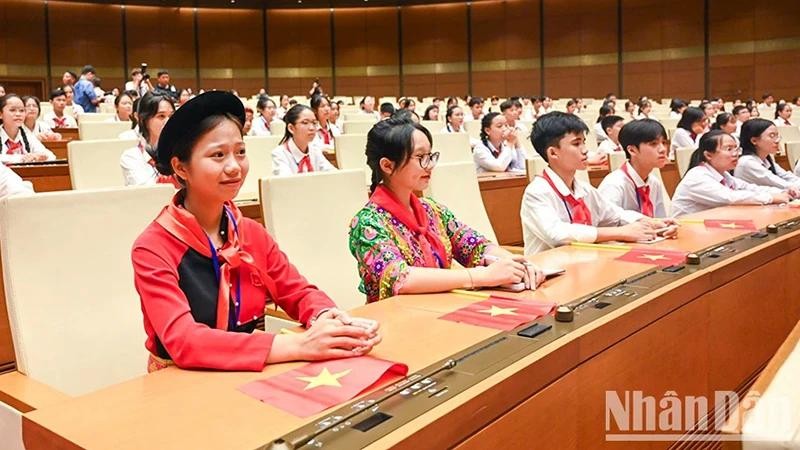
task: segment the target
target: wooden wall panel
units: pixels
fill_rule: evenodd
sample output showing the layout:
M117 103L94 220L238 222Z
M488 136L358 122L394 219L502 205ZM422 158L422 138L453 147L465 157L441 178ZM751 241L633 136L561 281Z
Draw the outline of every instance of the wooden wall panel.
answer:
M553 97L603 97L606 93L617 91L618 81L617 52L617 0L575 0L568 2L556 0L544 0L544 52L545 60L544 77L546 94Z
M709 27L711 54L709 68L712 94L730 98L760 98L764 92L770 92L779 98L790 99L800 93L800 61L800 35L794 22L800 13L800 2L775 2L763 5L739 0L722 1L710 0L709 9L710 18Z
M472 77L472 90L474 95L486 97L493 95L504 97L515 95L538 95L541 89L539 71L539 36L536 30L539 24L539 0L529 1L512 0L504 2L473 2L471 14L473 72Z
M41 1L25 0L8 0L0 2L0 57L0 79L45 79L47 74L46 63L45 20L44 6Z
M244 10L198 9L198 41L201 84L204 88L236 89L242 96L257 92L264 87L263 19L261 10Z
M335 55L337 76L336 95L369 95L382 96L396 95L399 91L398 16L396 8L371 8L367 9L339 9L334 11L334 30L336 37Z
M178 89L187 88L197 89L195 74L196 69L194 35L194 14L191 8L128 6L126 10L128 55L129 70L146 62L149 66L148 71L154 79L159 69L167 69L170 73L171 81Z
M441 96L464 95L468 89L467 61L468 57L466 16L466 4L411 6L402 9L403 44L404 94L414 96Z
M704 67L703 56L704 34L704 19L703 2L695 0L677 0L670 2L664 2L657 0L622 0L623 44L623 89L622 96L634 98L644 95L658 99L674 96L693 99L702 98L704 94ZM666 51L661 49L676 49Z
M319 77L324 90L329 93L332 87L331 70L330 13L329 9L311 9L307 10L268 10L267 28L268 32L268 61L270 73L269 85L271 93L303 94L307 93L314 78Z
M50 2L49 7L50 42L53 85L61 84L61 76L65 70L71 70L80 76L80 69L87 64L93 65L102 81L101 85L106 91L116 86L122 86L125 80L126 71L122 51L123 41L121 29L121 7L114 5L78 4L59 2Z

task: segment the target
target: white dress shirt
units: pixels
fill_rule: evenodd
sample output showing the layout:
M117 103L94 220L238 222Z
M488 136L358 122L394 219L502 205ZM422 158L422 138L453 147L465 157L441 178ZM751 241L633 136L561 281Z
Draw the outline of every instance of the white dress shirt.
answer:
M519 171L526 171L524 149L518 144L517 148L511 148L505 141L501 146L500 153L495 157L493 153L496 149L488 140L485 145L481 140L473 147L473 160L475 164L477 173L492 172Z
M32 134L37 135L45 133L52 132L52 129L42 120L37 120L34 125L33 129L28 128L24 123L23 126L28 134Z
M28 142L28 148L25 147L22 137L23 127L18 131L15 139L10 139L4 128L0 126L0 147L3 151L0 151L0 162L7 164L11 164L22 163L25 155L29 153L38 153L45 154L48 162L56 159L55 154L43 145L34 134L25 132L26 138ZM22 143L22 152L8 155L8 141L18 143Z
M791 122L782 118L779 117L775 119L774 118L773 123L777 126L794 126Z
M602 126L602 121L598 122L596 122L594 126L594 130L596 137L597 142L600 143L607 141L609 139L605 131Z
M672 199L672 216L677 217L721 206L736 205L754 205L771 203L773 195L782 192L779 188L755 185L734 177L727 173L722 174L706 164L701 164L687 171L677 187Z
M776 173L774 173L769 169L770 165L769 160L763 160L755 154L748 154L740 157L734 172L734 176L747 182L762 186L772 186L784 190L793 187L800 188L800 178L791 172L785 170L773 160L774 166Z
M57 128L57 125L55 121L56 117L57 117L53 111L49 111L43 115L42 120L51 128ZM78 126L76 121L74 117L66 115L61 116L66 119L65 122L65 128L77 128Z
M627 211L606 200L597 189L588 184L577 179L573 181L574 191L570 190L559 176L548 167L544 169L559 192L557 194L544 177L536 177L526 188L523 197L520 215L522 220L525 249L525 255L529 255L572 242L595 242L597 238L597 227L608 227L619 226L639 220L646 217L635 211ZM591 213L593 225L571 224L570 214L567 205L560 195L567 196L571 194L577 199L583 199Z
M25 181L11 169L0 163L0 199L15 195L26 195L33 194L34 192L30 183Z
M679 113L675 111L671 111L669 117L672 119L679 119L682 117L682 113Z
M640 200L637 194L637 189L646 185L649 186L649 197L653 206L653 213L655 218L662 218L669 217L665 207L663 183L657 176L649 176L643 181L630 162L626 162L627 175L621 168L613 171L606 176L597 189L605 199L625 210L641 212Z
M133 128L129 130L127 130L123 132L118 135L118 139L139 139L140 137L138 126L138 125Z
M342 134L341 130L337 126L330 122L329 121L327 130L330 135L330 139L329 144L325 144L324 140L324 136L321 128L316 132L314 139L311 144L312 145L320 149L324 152L333 152L335 144L334 138Z
M292 175L298 173L301 160L308 155L314 172L337 170L326 158L323 153L321 148L310 144L308 147L308 154L302 152L298 148L293 139L289 139L286 143L280 145L272 150L273 170L273 175Z
M272 136L272 130L271 132L272 125L275 121L271 121L268 129L266 121L263 116L258 116L253 119L251 129L248 135L255 136Z
M614 143L611 139L607 139L600 143L595 152L599 154L610 154L616 152L624 152L620 144Z
M676 129L672 136L669 153L669 160L675 160L676 149L691 147L696 149L698 141L701 136L699 135L692 139L691 133L687 130L682 128L676 128Z
M125 182L125 186L145 186L157 184L159 173L155 167L150 162L152 159L149 153L145 152L140 144L124 151L120 158L120 164Z

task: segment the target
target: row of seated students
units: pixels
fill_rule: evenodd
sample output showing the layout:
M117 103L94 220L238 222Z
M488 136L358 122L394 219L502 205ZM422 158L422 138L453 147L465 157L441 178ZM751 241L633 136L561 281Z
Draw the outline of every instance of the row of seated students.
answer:
M144 136L143 152L152 158L151 168L180 187L172 200L135 242L132 252L136 288L141 299L150 371L174 364L180 367L228 370L261 370L265 364L293 360L316 360L364 355L381 342L379 325L359 326L298 272L261 225L243 216L233 201L250 167L243 139L244 108L240 100L227 92L208 92L189 101L177 110L157 96L143 98L140 104L140 129ZM488 240L433 199L415 197L414 191L425 191L439 156L431 150L433 139L428 130L403 115L378 122L368 134L365 155L372 174L371 197L365 206L353 216L348 241L356 262L367 301L378 301L393 295L446 291L458 288L490 287L529 279L534 286L544 281L543 272ZM555 111L539 118L530 135L534 148L550 166L526 188L521 212L527 254L574 241L641 240L650 238L675 221L666 217L659 181L649 173L667 161L666 131L658 122L647 119L627 123L620 131L620 141L631 160L604 180L599 191L575 178L575 172L587 167L586 124L576 116ZM686 204L681 214L729 204L762 204L788 201L792 188L759 187L733 177L727 172L735 168L739 149L731 135L714 130L703 137L693 159L694 166L679 186L673 203ZM276 335L255 330L268 298L308 328L300 334ZM777 139L755 119L742 126L744 144L762 161L776 150ZM299 139L305 119L312 130L313 110L295 105L298 123L289 118L287 126L292 139ZM155 119L147 117L147 99L152 98ZM454 259L464 268L451 270ZM676 227L666 233L677 238ZM313 138L309 130L303 143Z

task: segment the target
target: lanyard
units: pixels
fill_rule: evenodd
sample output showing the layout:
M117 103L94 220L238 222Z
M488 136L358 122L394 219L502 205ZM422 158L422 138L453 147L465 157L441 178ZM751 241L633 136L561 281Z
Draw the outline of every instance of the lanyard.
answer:
M234 328L239 317L241 305L241 288L240 277L237 275L236 284L236 295L233 301L233 314L229 314L229 318L228 329L230 330ZM211 253L212 264L215 272L217 282L220 283L221 277L221 272L220 263L215 246L208 235L206 235ZM234 232L238 237L238 226L232 215L226 207L224 207L224 212L232 222L234 227Z

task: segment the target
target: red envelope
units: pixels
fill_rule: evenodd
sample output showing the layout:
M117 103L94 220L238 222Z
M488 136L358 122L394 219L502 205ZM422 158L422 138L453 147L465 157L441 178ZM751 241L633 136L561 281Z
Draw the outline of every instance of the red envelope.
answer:
M254 398L300 417L308 417L331 407L348 401L373 387L385 385L404 377L409 372L406 365L367 356L310 363L296 369L262 380L255 381L239 387L240 391Z
M753 221L751 220L721 220L715 219L713 220L705 220L704 224L708 229L717 228L737 231L756 231L757 229Z
M623 261L656 265L662 267L667 267L684 263L686 254L679 251L650 249L642 248L634 248L615 259Z
M547 303L513 300L491 297L486 300L478 302L439 317L440 319L509 331L518 326L532 321L551 312L555 307L555 303Z

